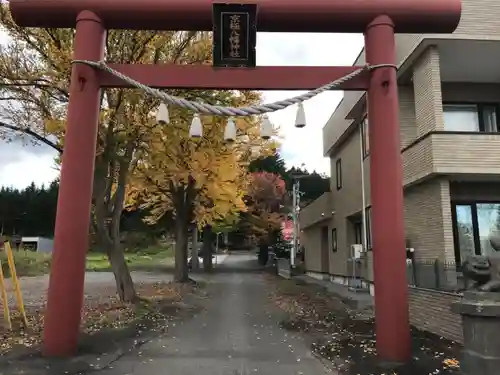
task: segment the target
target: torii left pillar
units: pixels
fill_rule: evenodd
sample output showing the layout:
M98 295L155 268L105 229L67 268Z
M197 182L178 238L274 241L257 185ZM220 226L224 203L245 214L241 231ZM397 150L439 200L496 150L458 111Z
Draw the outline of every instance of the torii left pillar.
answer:
M49 286L47 311L58 311L58 314L46 314L44 322L44 354L48 356L72 356L77 346L78 333L83 302L85 269L82 265L85 261L87 251L91 209L90 205L93 188L93 178L101 96L101 90L96 71L90 67L76 63L72 68L70 88L70 100L68 109L64 151L62 161L56 220L55 240ZM104 57L106 31L99 17L89 11L83 11L77 16L73 58L98 61Z

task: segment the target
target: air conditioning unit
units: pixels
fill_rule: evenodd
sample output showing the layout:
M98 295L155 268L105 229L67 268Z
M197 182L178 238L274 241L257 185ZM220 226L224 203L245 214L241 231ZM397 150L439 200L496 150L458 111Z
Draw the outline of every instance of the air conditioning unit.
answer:
M361 254L364 252L362 244L352 244L351 247L351 257L355 259L359 259L361 258Z

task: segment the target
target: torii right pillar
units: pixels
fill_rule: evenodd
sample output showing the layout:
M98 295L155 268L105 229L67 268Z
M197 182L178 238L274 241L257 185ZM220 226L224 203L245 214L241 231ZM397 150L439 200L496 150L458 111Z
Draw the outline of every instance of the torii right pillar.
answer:
M406 261L404 223L402 159L400 149L399 112L396 67L394 23L388 16L377 16L367 27L365 34L365 48L366 62L371 65L384 64L384 67L376 68L372 71L367 95L370 148L370 170L372 229L372 238L374 257L374 270L377 352L381 358L396 362L404 362L410 358L411 346L408 306L408 292L406 268L402 266Z

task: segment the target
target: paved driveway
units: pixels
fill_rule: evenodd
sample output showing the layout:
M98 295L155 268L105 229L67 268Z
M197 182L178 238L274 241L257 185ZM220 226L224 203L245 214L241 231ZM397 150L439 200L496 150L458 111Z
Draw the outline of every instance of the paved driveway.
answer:
M307 344L297 335L284 331L278 324L283 314L269 301L265 278L262 274L249 272L230 272L231 268L240 269L254 266L256 262L256 255L228 255L220 266L230 271L208 276L199 275L209 283L208 288L210 299L206 301L206 309L197 316L173 327L164 335L125 355L113 363L112 367L98 372L99 375L201 375L246 375L252 374L275 375L318 375L328 373L320 361L312 355Z

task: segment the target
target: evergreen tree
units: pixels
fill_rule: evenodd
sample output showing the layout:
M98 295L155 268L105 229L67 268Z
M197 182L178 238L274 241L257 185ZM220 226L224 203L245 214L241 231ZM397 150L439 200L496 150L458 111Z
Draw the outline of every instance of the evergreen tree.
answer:
M259 172L267 172L272 173L281 177L286 183L289 176L286 169L285 162L280 155L276 152L275 154L265 157L256 159L251 162L250 163L248 168L250 173Z
M12 235L37 236L52 237L54 228L57 203L58 187L58 182L56 181L47 186L38 187L33 183L22 190L4 187L0 188L0 230L5 235Z
M328 176L320 174L314 171L311 173L304 169L293 167L286 172L291 176L296 175L301 175L300 182L300 190L303 194L300 201L304 204L310 203L312 201L318 198L326 192L330 191L330 180ZM291 191L292 189L291 182L287 189Z

